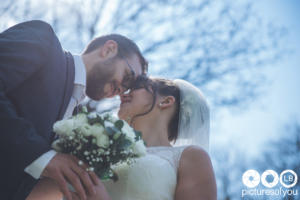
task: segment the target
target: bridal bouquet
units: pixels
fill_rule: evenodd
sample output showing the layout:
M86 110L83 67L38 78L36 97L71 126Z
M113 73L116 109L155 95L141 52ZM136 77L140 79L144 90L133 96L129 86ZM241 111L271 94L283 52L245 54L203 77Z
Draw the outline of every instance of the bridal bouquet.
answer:
M141 157L147 152L143 141L141 138L141 133L131 128L125 121L115 118L111 113L102 114L92 113L88 113L86 108L83 108L81 112L71 118L59 121L55 123L53 128L55 133L58 135L58 139L51 146L57 151L63 153L71 154L75 156L81 161L78 162L84 162L90 166L87 170L94 171L102 180L111 179L115 181L118 180L118 175L113 171L112 166L123 162L131 163L134 158Z

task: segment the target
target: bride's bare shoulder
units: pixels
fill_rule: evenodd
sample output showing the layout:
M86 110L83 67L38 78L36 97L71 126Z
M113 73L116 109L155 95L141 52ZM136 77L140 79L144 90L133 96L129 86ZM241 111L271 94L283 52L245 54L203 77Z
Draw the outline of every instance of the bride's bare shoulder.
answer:
M210 161L210 157L208 153L202 148L198 146L194 145L190 145L192 146L187 146L183 151L182 153L181 160L187 162L191 161L194 162L196 161L201 162L205 162Z
M179 164L177 185L175 194L176 200L181 199L197 199L201 197L201 199L210 199L214 200L217 199L216 181L210 157L206 151L200 147L194 146L186 147L182 153L181 158Z
M197 172L197 174L201 173L201 172L205 173L208 171L213 171L213 169L210 157L208 153L202 148L197 146L187 146L182 153L179 164L179 173L184 173L184 174L193 172Z

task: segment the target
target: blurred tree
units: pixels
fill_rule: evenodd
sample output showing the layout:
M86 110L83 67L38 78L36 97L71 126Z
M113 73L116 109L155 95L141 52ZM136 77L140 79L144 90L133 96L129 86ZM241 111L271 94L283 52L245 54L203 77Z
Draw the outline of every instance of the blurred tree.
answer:
M244 152L241 152L233 146L219 146L214 148L211 155L216 176L218 189L218 199L229 200L241 199L241 193L242 189L246 189L242 182L242 176L244 172L250 169L255 169L261 174L266 170L271 169L278 173L278 175L285 170L289 169L294 171L299 177L300 173L300 123L294 122L285 126L281 131L282 132L281 137L273 140L266 144L261 158L253 159L248 159ZM294 190L294 193L297 192L297 196L293 195L280 196L272 195L253 196L247 195L243 198L248 200L253 199L260 199L296 200L300 191L300 183L299 178L296 185L290 189ZM278 189L279 191L281 186L284 190L285 188L279 182L273 189ZM261 184L255 188L263 190L267 188ZM286 184L290 184L287 181Z
M103 0L58 0L54 1L18 0L2 2L0 9L0 29L3 30L9 26L22 21L33 19L42 19L47 21L53 26L65 48L73 52L79 53L91 38L107 33L116 32L126 35L136 41L150 62L150 74L164 76L170 78L181 78L190 81L201 88L214 106L231 106L244 105L259 93L259 86L264 80L261 72L264 67L283 55L284 50L280 44L286 30L273 24L262 20L252 7L251 3L241 3L231 0L222 1L210 0L144 0L137 1L131 0L124 1L120 0L107 1ZM90 108L98 104L91 103Z
M265 145L266 147L265 153L264 153L262 158L256 162L260 168L261 172L262 171L269 169L276 171L279 175L283 171L288 169L293 170L299 177L300 173L300 124L296 122L289 124L283 128L282 132L281 137L276 140L270 141L268 145ZM287 200L291 200L298 199L298 197L293 195L287 195L281 199ZM300 191L300 181L298 176L298 180L297 184L290 189L298 190L298 196ZM279 182L277 188L283 187ZM285 184L290 184L289 182Z
M211 153L212 161L216 177L218 193L218 199L227 200L236 200L241 199L241 194L243 186L242 179L243 173L249 168L247 168L249 160L246 160L244 153L235 148L231 146L232 147L227 146L219 146L213 149Z

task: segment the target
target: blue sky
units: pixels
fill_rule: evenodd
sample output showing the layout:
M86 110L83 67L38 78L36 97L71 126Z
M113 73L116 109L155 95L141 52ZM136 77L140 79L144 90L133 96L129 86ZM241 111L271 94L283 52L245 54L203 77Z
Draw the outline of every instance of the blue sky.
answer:
M294 120L300 122L300 77L299 79L300 71L300 20L300 1L294 0L263 0L253 2L256 10L262 18L269 20L276 24L285 26L288 30L288 35L286 39L286 48L293 50L293 53L284 57L274 64L267 66L264 72L268 81L268 85L263 86L264 90L262 95L253 101L246 110L239 112L235 112L231 110L224 111L212 124L212 133L211 148L215 144L234 144L246 151L246 155L255 157L259 156L263 148L267 141L278 138L281 134L285 134L283 126Z
M300 23L298 19L300 19L300 1L296 0L261 0L257 1L252 1L259 15L267 21L271 21L279 26L283 25L288 29L289 33L285 41L288 49L294 50L293 54L284 57L276 63L263 69L269 84L263 86L264 90L262 95L254 100L246 109L238 112L229 109L222 111L220 115L218 111L212 109L214 119L212 124L211 149L220 144L231 145L235 145L245 150L251 149L246 154L257 156L266 142L271 139L276 139L282 131L283 126L289 122L296 119L300 122L300 93L299 91L300 81L299 77L300 73L300 49L298 46L300 43ZM14 21L7 21L11 25L18 23ZM54 1L45 1L49 3ZM115 4L109 4L113 6ZM246 2L241 0L241 2Z

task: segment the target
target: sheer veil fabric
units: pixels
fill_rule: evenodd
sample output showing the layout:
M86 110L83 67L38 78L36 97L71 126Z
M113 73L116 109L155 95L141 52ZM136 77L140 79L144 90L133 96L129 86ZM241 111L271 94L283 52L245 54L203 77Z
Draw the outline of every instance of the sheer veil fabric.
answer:
M201 147L208 152L209 152L210 113L209 109L208 104L202 93L199 88L196 87L190 83L184 80L180 79L175 79L174 82L179 88L180 92L180 104L178 132L178 137L174 145L175 146L197 145Z

